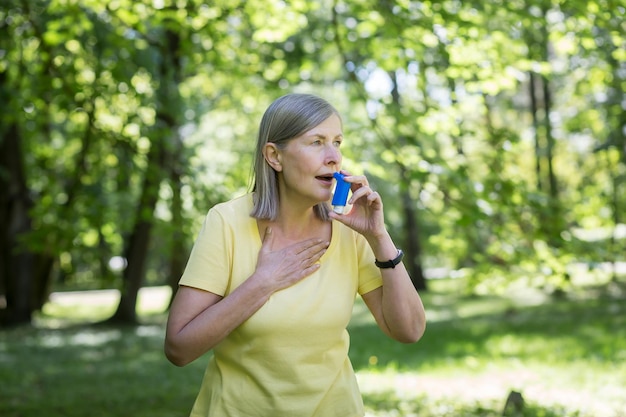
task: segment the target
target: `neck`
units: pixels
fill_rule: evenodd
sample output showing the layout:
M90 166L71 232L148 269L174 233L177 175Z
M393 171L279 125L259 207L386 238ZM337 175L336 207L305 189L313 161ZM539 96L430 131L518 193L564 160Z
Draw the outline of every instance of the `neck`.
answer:
M318 228L320 220L317 217L312 207L310 207L304 210L284 204L281 204L279 217L273 222L275 227L281 230L283 236L296 239L309 235L312 230Z
M307 207L300 204L286 204L281 199L279 214L276 220L272 221L264 220L258 221L258 225L260 236L264 236L267 227L271 227L273 231L274 242L273 247L273 251L287 245L307 239L316 237L322 239L331 240L331 222L325 222L317 217L312 206Z

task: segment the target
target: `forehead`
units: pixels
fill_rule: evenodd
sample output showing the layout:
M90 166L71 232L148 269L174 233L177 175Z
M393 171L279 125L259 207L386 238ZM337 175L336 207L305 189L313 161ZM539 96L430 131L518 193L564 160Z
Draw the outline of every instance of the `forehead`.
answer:
M338 136L342 135L342 124L341 120L338 115L334 114L328 118L318 125L312 128L305 132L302 136Z

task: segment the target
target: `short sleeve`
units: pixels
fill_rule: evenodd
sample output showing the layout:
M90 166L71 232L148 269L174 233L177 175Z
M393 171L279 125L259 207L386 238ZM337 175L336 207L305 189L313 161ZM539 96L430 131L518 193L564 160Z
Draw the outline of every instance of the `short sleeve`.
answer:
M207 214L193 247L184 272L178 284L205 290L222 296L226 293L230 280L232 255L230 249L232 245L232 234L220 212L213 207Z
M356 246L358 254L359 266L359 273L358 294L364 294L382 286L383 285L382 276L379 269L375 264L375 256L370 246L362 235L357 234L356 240Z

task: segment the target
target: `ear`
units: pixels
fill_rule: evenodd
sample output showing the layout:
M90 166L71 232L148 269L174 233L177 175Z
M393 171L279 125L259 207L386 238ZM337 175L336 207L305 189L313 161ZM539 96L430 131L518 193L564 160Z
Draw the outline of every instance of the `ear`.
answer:
M280 172L282 171L282 166L281 159L282 161L282 156L278 148L275 143L266 143L263 149L263 154L267 162L275 171Z

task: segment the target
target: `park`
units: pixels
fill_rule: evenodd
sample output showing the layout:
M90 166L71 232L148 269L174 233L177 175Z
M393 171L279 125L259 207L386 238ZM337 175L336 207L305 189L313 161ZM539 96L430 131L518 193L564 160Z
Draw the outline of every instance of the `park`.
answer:
M425 338L416 345L399 345L388 340L376 327L362 303L356 305L350 331L352 342L350 356L357 372L368 416L424 416L429 417L490 416L623 416L626 409L626 336L626 305L623 300L624 286L611 292L606 284L583 282L573 298L548 300L538 292L520 291L520 297L466 296L461 291L460 282L441 280L424 296L429 322ZM4 384L0 394L0 414L10 417L39 415L42 409L51 417L106 416L181 416L189 413L207 358L202 358L185 368L178 368L168 363L163 354L164 313L170 294L169 287L142 288L139 297L141 324L132 326L107 325L102 322L114 312L120 294L113 290L54 293L33 328L17 328L0 332L0 376ZM519 392L524 400L521 408L511 407L504 413L509 392Z
M0 416L6 417L189 416L210 352L182 369L169 363L162 350L170 304L207 211L219 203L250 193L255 143L263 110L276 98L289 93L311 93L326 98L341 113L343 169L368 178L384 203L386 229L404 252L403 262L426 309L426 333L417 343L400 344L383 335L361 298L357 296L349 325L350 355L368 417L461 417L465 416L626 417L626 22L626 7L620 2L604 0L478 2L393 0L249 1L152 0L6 0L0 6Z

